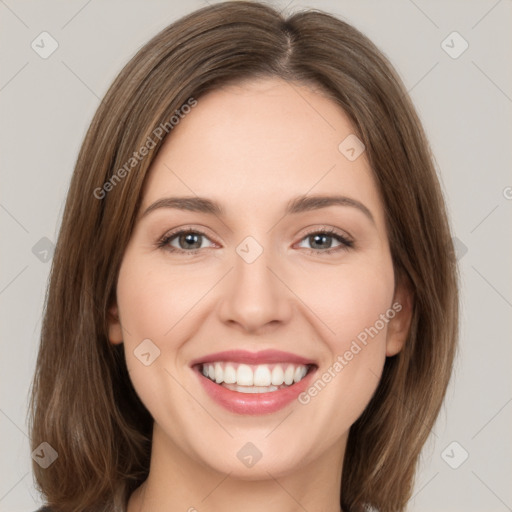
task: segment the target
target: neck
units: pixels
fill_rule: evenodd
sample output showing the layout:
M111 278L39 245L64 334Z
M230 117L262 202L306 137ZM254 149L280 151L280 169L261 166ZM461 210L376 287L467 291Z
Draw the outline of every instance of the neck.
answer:
M177 446L155 423L153 437L150 469L148 478L130 497L126 512L171 512L175 511L200 512L212 512L222 510L243 510L247 512L295 512L299 510L321 510L325 512L340 512L340 495L343 457L347 438L346 436L337 444L318 458L306 464L297 466L278 475L269 468L260 468L258 475L251 479L238 477L233 471L222 473L190 456Z

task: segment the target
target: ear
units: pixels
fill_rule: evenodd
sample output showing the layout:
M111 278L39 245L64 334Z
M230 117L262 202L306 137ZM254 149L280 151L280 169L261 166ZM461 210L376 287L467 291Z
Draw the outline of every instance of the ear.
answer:
M123 336L121 324L119 318L117 303L114 303L109 309L107 313L108 329L108 333L109 339L112 344L119 344L123 342Z
M386 342L386 356L390 357L396 355L402 350L408 335L412 319L414 300L413 291L407 278L399 278L395 288L395 292L391 309L395 312L395 316L389 321L388 326Z

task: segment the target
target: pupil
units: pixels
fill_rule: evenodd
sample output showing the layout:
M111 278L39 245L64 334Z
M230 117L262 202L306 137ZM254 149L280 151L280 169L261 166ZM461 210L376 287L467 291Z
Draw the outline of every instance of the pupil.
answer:
M313 245L317 244L317 242L319 239L323 239L324 241L323 243L326 244L325 240L331 237L329 237L325 235L316 234L318 235L313 235L313 241L314 239ZM322 247L325 248L329 248L329 245L331 244L327 244L327 247ZM322 243L322 242L320 242L320 246Z
M188 245L188 248L200 248L201 243L199 242L198 244L197 239L198 239L200 235L189 233L188 234L182 235L181 240L184 241L184 245L185 245L189 244L196 245L195 247L190 247L190 245Z
M190 233L181 236L181 241L184 242L184 245L191 245L195 246L192 248L200 248L201 243L197 241L201 235ZM310 237L310 239L313 239L313 246L323 245L327 245L327 249L331 245L326 242L329 236L317 234Z

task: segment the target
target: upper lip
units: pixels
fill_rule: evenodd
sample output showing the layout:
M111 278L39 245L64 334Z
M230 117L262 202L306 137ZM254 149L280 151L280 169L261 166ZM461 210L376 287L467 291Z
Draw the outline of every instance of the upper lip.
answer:
M261 351L253 352L242 350L230 350L209 354L191 361L190 366L204 363L219 362L235 362L255 365L260 364L283 363L287 362L305 365L315 365L315 361L292 353L271 349Z

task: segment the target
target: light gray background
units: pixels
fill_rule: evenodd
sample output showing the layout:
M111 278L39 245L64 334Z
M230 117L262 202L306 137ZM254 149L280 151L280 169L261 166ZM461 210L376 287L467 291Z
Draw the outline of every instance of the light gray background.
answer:
M445 193L458 249L462 283L461 348L456 371L443 411L424 450L410 511L512 511L511 477L512 473L512 407L510 323L512 303L511 274L512 132L512 4L511 0L448 1L406 0L382 1L293 1L289 3L288 12L301 7L318 7L345 19L365 33L389 56L408 88L431 141ZM50 262L44 260L44 236L55 243L69 180L86 129L101 98L120 69L143 43L176 18L206 4L199 0L182 5L171 1L96 0L50 1L0 0L1 73L0 77L1 133L1 170L0 221L2 236L0 291L2 339L1 351L0 440L1 446L0 511L34 511L41 501L33 485L26 422L27 397L36 357L44 297ZM48 59L42 59L30 46L43 30L49 32L60 46ZM440 44L455 30L470 44L461 56L453 60ZM450 467L461 462L465 450L470 456L457 470ZM460 41L446 40L457 51ZM273 2L285 8L289 0Z

